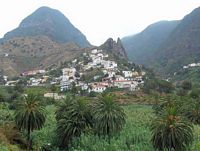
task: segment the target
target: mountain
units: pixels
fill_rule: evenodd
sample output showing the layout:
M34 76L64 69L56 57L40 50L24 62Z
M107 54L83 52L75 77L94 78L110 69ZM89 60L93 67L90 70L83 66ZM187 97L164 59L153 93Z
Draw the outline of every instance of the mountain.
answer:
M189 15L185 16L173 31L167 39L154 54L154 56L152 59L152 64L155 70L164 75L168 74L170 75L174 75L174 73L181 69L185 65L195 62L200 62L200 7L192 11Z
M109 38L106 42L99 47L99 49L107 50L107 51L112 53L117 56L123 59L127 59L127 55L124 47L119 37L117 40L117 42L115 41L111 38Z
M70 60L76 57L85 50L85 48L91 47L90 43L88 42L86 38L77 28L73 26L70 22L62 13L57 10L46 7L41 7L27 17L20 23L19 27L5 34L4 37L0 41L0 70L3 70L3 74L10 76L10 77L17 76L22 72L29 70L38 69L44 69L58 66L62 63Z
M20 24L19 27L5 34L3 39L6 40L11 39L17 37L42 36L46 36L50 38L53 41L60 43L64 43L73 42L80 46L81 47L86 47L90 46L90 44L87 40L85 36L75 27L72 25L68 18L65 17L60 11L46 7L41 7L34 12L23 20Z
M142 64L148 64L149 59L154 53L168 37L170 34L175 28L179 23L179 21L161 21L150 25L140 33L137 34L132 36L126 37L122 39L123 44L127 52L129 59L137 63Z

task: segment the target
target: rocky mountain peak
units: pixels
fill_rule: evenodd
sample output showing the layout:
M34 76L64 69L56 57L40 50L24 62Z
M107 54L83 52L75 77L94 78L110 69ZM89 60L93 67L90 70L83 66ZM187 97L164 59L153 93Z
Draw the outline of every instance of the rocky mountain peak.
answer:
M125 50L119 37L117 40L117 42L115 41L111 38L109 38L104 44L100 46L102 50L103 49L109 51L110 51L115 54L115 55L120 57L123 58L127 59L127 55Z

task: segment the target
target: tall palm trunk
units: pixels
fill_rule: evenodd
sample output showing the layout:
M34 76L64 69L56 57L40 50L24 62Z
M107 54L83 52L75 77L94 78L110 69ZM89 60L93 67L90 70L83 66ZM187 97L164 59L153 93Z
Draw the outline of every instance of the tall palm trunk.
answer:
M110 138L111 140L110 132L110 128L108 124L107 125L107 129L108 139L109 145L110 143Z
M28 126L28 135L27 133L28 137L27 135L28 145L28 151L31 151L31 132L30 125L30 121L29 119Z

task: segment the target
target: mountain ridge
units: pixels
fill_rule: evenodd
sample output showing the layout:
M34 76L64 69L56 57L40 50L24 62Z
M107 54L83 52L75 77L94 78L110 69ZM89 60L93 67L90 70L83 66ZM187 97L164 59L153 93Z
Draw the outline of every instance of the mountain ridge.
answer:
M148 61L151 56L160 46L167 38L169 35L173 30L179 23L179 21L159 21L148 26L141 32L137 34L130 36L122 38L122 41L126 50L130 60L134 61L137 63L146 65L147 63L148 65Z
M153 69L155 73L163 78L179 80L187 79L196 79L196 80L200 79L198 75L200 71L196 70L183 70L183 67L189 64L200 62L200 6L188 14L181 20L176 23L174 27L168 30L168 34L165 34L164 39L161 39L156 32L152 32L156 38L152 38L149 33L143 37L141 35L143 34L152 27L151 25L142 32L131 37L126 37L122 39L122 41L127 51L128 57L137 63L140 63L146 65L146 67ZM131 43L129 43L126 41L133 37L135 41ZM152 44L156 43L156 49L151 50L153 47L148 43ZM163 33L162 29L159 33ZM155 29L159 31L156 27ZM138 39L138 35L140 36ZM158 41L161 40L161 42Z
M180 23L174 30L173 32L163 44L159 49L159 50L155 52L156 55L151 59L152 63L157 65L161 68L157 68L156 71L162 74L167 74L172 75L177 71L183 67L183 66L194 62L198 62L200 59L200 42L199 44L200 38L200 7L199 7L195 9L190 13L183 18Z

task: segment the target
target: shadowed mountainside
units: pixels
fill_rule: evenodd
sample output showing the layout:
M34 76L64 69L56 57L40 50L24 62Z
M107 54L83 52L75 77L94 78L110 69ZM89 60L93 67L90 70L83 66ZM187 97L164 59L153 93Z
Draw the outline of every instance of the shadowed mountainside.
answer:
M136 62L136 63L143 64L148 64L149 62L148 63L149 60L152 56L158 49L162 44L168 37L170 34L175 28L178 25L179 21L161 21L148 26L147 28L140 33L137 34L132 36L126 37L122 39L123 44L127 52L129 59Z

